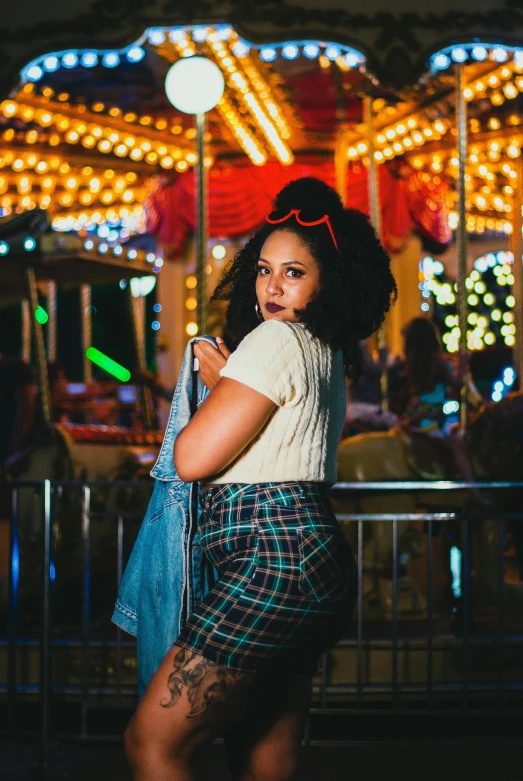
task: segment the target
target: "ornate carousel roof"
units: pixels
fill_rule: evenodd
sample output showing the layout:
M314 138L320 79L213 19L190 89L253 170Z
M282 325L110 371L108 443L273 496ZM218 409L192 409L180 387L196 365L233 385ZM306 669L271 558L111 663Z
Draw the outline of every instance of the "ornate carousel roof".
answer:
M422 15L411 0L399 3L371 2L332 2L329 7L312 3L192 4L190 26L179 8L128 0L119 5L54 3L55 20L41 17L40 4L24 15L24 3L12 9L7 33L5 98L0 106L0 206L4 214L37 206L49 210L55 228L80 230L91 224L117 226L119 239L145 227L144 203L148 204L148 228L160 234L168 255L175 256L192 225L195 134L192 117L175 112L164 91L165 74L175 60L196 54L212 58L221 68L227 86L223 98L208 118L206 163L210 170L210 233L219 237L252 231L261 219L271 197L284 182L309 172L338 185L348 204L368 211L366 176L370 137L363 111L364 98L370 95L374 116L374 156L380 167L384 238L395 249L413 228L436 247L449 242L456 219L456 169L455 66L463 67L469 111L470 148L467 176L468 227L472 230L511 232L511 201L523 134L520 111L523 82L523 51L515 46L523 37L523 13L515 3L484 0L470 13L467 2L428 2Z

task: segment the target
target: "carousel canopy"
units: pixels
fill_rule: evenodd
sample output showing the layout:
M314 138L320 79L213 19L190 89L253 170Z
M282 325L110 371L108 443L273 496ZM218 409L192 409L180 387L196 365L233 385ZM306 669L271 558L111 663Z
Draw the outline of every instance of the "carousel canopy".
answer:
M11 69L0 108L0 207L4 215L37 206L49 210L55 229L80 231L101 224L120 241L148 226L161 240L166 258L175 259L194 223L193 167L196 161L194 120L173 110L164 92L165 75L175 60L197 54L213 59L222 71L226 86L224 96L208 117L205 163L210 170L209 234L216 237L242 235L258 227L270 205L270 199L285 182L302 175L315 175L337 186L347 205L369 212L367 178L370 137L362 106L369 95L373 111L373 155L379 165L383 239L390 249L398 249L412 230L421 235L427 248L441 251L457 224L457 149L455 103L455 69L463 68L469 111L470 144L467 174L468 230L509 233L512 229L512 199L523 133L519 109L523 78L523 50L515 45L523 36L523 15L513 3L484 0L468 11L469 3L443 0L419 13L411 0L399 3L371 2L336 3L326 6L310 2L207 7L193 7L193 24L184 26L177 10L127 3L108 9L97 4L53 3L54 22L39 4L12 8L5 44Z

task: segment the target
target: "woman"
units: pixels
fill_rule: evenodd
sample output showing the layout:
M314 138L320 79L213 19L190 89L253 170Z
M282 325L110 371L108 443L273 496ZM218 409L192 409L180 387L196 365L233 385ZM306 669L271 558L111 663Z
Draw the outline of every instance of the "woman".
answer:
M329 488L336 480L336 452L346 409L345 375L356 376L359 365L358 341L378 329L396 291L387 256L363 213L344 209L335 191L315 178L292 181L276 197L275 210L235 258L212 298L229 300L224 338L219 350L207 343L194 346L202 380L211 391L188 425L177 436L174 447L174 463L182 481L200 481L203 516L201 535L203 548L220 577L189 618L175 644L155 674L126 732L126 748L135 779L192 779L198 751L223 735L234 781L260 780L285 781L293 779L319 657L343 636L352 613L357 590L354 556L329 503Z
M463 378L463 367L456 373L452 373L450 365L445 359L436 327L427 317L418 317L412 319L406 326L403 333L404 339L404 359L398 401L404 425L429 431L441 431L448 420L443 408L446 401L450 398L458 398Z
M482 399L472 380L466 376L466 364L462 356L456 369L452 370L451 365L445 358L437 328L430 320L424 317L418 317L411 320L404 329L404 353L405 359L400 384L399 400L402 428L420 430L438 439L445 444L450 452L456 469L461 479L468 482L474 482L474 476L460 427L454 422L449 424L449 419L443 405L450 399L460 399L461 384L466 378L469 401L473 406L478 407L482 404ZM471 497L476 504L490 508L492 504L475 488L471 488Z

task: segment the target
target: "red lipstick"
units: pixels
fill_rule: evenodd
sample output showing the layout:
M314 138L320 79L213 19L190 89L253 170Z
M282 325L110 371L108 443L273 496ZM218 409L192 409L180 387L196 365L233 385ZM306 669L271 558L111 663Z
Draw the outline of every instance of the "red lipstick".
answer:
M271 313L275 313L276 312L281 311L285 308L283 307L271 302L270 302L265 305L266 310Z

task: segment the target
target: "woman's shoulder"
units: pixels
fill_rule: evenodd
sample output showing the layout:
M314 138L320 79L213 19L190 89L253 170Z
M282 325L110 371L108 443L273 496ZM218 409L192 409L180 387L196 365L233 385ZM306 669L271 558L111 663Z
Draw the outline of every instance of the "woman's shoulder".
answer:
M296 342L300 340L300 335L306 331L304 324L278 320L266 320L247 334L243 341L251 344L260 343L280 344Z

